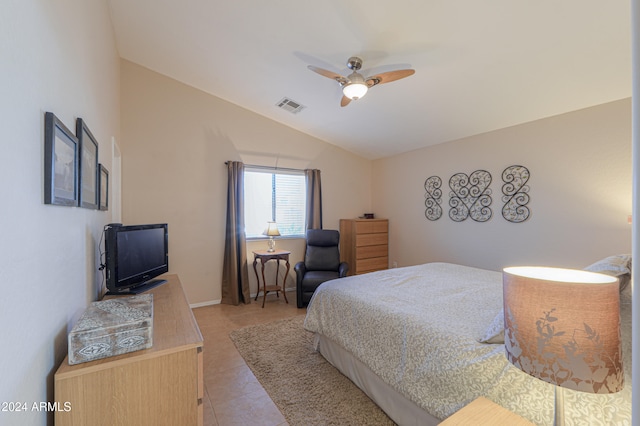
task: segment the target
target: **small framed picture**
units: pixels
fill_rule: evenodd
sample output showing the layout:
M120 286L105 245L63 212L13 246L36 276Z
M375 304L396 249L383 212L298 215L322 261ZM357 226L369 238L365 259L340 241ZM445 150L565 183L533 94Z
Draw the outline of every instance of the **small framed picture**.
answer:
M45 112L45 132L44 197L45 204L69 206L77 206L79 198L78 184L79 162L79 145L78 140L66 126L51 112Z
M101 164L99 164L99 210L108 211L109 189L109 173L107 169Z
M79 192L80 197L79 206L91 209L98 209L98 143L83 119L78 118L76 122L76 133L79 143L79 175L80 183Z

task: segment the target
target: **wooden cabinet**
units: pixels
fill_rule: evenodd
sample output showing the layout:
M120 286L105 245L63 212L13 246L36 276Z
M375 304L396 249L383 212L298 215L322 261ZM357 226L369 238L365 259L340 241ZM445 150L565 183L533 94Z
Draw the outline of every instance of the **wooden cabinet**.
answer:
M340 244L341 260L349 263L349 275L355 275L380 270L387 269L389 264L388 251L388 219L340 219Z
M69 365L67 357L54 375L55 402L68 410L55 411L55 426L70 425L155 425L203 425L203 338L185 296L178 275L165 276L167 283L149 291L153 296L154 321L153 328L153 346L147 349L76 365Z

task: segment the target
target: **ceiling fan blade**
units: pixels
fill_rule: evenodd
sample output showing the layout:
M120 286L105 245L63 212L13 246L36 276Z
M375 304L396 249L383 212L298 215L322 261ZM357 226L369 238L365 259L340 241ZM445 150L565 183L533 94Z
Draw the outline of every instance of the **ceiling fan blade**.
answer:
M348 105L351 101L351 99L343 95L342 99L341 100L341 104L340 102L341 107L344 107Z
M308 69L328 78L338 81L339 83L343 83L347 81L348 80L344 77L338 74L328 70L310 65L308 65Z
M369 77L366 80L366 84L370 87L380 84L392 82L412 75L416 72L412 69L404 69L406 70L401 70L386 72Z

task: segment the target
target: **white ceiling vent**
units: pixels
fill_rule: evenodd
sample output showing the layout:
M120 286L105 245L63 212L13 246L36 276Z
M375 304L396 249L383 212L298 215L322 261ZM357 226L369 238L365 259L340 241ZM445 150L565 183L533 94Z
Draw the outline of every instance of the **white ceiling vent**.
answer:
M282 99L275 105L281 108L294 114L298 113L306 107L297 102L285 97L285 98Z

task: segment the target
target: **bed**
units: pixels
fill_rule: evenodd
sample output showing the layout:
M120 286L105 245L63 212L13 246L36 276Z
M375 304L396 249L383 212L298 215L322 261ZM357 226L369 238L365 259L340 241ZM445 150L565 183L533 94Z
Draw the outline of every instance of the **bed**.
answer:
M392 269L325 282L317 289L309 305L304 328L315 333L316 347L324 357L364 391L399 425L435 425L478 397L483 396L539 425L553 424L554 387L531 377L511 365L506 358L498 327L502 306L502 273L447 263L429 263L422 265ZM613 425L631 424L631 299L623 297L621 305L623 348L625 364L625 388L616 394L597 395L565 390L565 412L567 424Z

